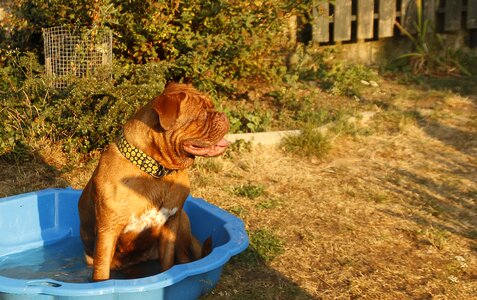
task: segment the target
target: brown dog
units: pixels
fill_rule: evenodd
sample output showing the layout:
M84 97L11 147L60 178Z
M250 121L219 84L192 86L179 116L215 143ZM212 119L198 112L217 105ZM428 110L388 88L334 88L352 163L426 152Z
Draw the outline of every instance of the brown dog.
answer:
M229 123L225 114L216 111L211 100L190 85L171 83L165 89L162 95L154 99L142 108L124 125L123 134L118 143L111 144L101 156L99 163L79 200L80 232L87 261L93 265L93 281L110 279L110 269L120 269L144 260L159 259L163 271L169 269L175 263L184 263L201 257L201 247L198 241L192 236L188 217L182 209L186 198L189 194L189 177L186 169L193 164L195 156L216 156L222 154L228 145L224 137L229 128Z

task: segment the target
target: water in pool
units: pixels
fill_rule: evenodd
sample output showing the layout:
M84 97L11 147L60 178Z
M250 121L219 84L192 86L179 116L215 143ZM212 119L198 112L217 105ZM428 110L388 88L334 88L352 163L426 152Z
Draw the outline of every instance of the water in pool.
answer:
M83 283L91 281L92 272L92 268L87 266L84 260L83 253L83 246L79 237L72 237L53 244L10 255L0 256L0 276L17 279L43 279L48 278L64 282L68 282ZM147 262L135 266L123 272L112 272L111 277L117 279L123 279L138 278L157 274L160 267L158 263L154 262Z

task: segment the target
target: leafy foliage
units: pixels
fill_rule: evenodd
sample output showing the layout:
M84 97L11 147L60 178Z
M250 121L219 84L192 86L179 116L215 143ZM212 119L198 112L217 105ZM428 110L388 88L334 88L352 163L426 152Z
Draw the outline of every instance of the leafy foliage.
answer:
M276 90L264 95L269 99L276 99L277 108L261 105L258 96L252 99L246 94L249 86L295 85L298 80L316 80L326 71L321 54L310 49L302 49L303 58L312 53L312 58L295 65L287 65L284 54L289 51L283 21L291 14L310 9L311 0L296 1L258 0L249 2L221 0L152 1L86 0L13 0L7 6L8 16L0 30L0 93L4 104L0 113L2 143L0 147L0 154L15 152L19 145L37 137L46 137L61 142L66 150L83 153L102 148L114 139L123 122L140 106L162 91L164 84L171 80L188 82L210 95L220 109L226 112L231 122L231 132L254 132L268 130L272 122L282 122L282 116L292 115L293 122L321 123L328 119L325 111L317 110L311 96L305 99L298 99L289 91ZM113 33L115 61L113 82L106 82L84 79L75 80L67 89L53 90L43 74L41 28L59 25L85 27L92 31L109 26Z
M8 65L0 73L5 82L0 88L0 94L3 100L0 116L1 123L0 134L2 138L0 146L0 156L7 153L14 152L17 146L39 136L62 142L65 150L84 153L104 147L115 138L124 121L130 117L135 110L161 92L166 82L163 72L163 66L154 64L138 65L127 70L121 69L116 69L116 82L104 82L85 79L78 79L67 89L57 90L50 87L48 79L44 77L42 68L38 63L36 57L31 54L24 56L18 55L10 60ZM22 82L16 80L21 77L25 77Z
M10 13L1 29L0 89L4 104L0 112L2 143L0 147L0 154L13 151L15 146L29 137L44 135L64 143L65 149L84 152L103 147L113 139L122 123L137 107L161 92L166 81L175 80L190 82L200 89L207 92L214 98L234 98L240 80L266 80L280 60L270 59L280 42L281 23L277 18L283 5L277 1L240 2L199 0L179 1L129 1L109 0L95 1L73 0L14 0L6 8ZM59 26L84 26L93 29L108 26L114 31L114 49L118 64L115 70L115 82L104 82L77 80L69 88L59 91L50 88L39 63L42 51L41 28ZM245 132L263 130L268 120L245 111L228 111L235 130ZM33 51L25 55L26 48ZM19 47L22 51L11 50Z
M113 30L115 43L113 48L118 59L128 63L141 63L166 61L172 64L168 79L180 79L194 83L205 89L233 90L233 80L239 78L258 78L267 77L267 69L273 68L277 61L272 58L272 54L280 43L280 34L283 23L281 19L291 4L274 0L267 0L250 2L215 0L162 1L144 0L121 1L117 0L86 1L82 0L17 0L13 1L18 8L16 15L10 22L12 29L6 44L16 41L15 46L23 48L27 46L41 53L41 28L56 26L83 26L91 28L107 26Z

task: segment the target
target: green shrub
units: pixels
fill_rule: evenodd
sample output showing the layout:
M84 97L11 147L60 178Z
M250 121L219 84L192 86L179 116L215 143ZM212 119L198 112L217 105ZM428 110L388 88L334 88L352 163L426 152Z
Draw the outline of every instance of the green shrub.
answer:
M378 77L377 73L369 67L359 64L350 64L341 62L331 65L328 70L323 73L322 78L322 86L326 89L337 95L352 96L359 96L361 88L363 87L362 81L375 81Z
M219 93L229 93L235 90L238 79L265 80L275 75L283 65L283 59L279 59L277 55L282 49L285 36L282 29L284 23L282 16L299 6L293 1L266 0L260 3L242 1L210 0L167 1L141 0L124 1L116 0L89 1L79 0L14 0L12 6L16 13L9 23L11 28L8 32L0 30L5 39L4 45L24 49L34 49L38 53L42 52L41 28L56 26L81 26L90 28L109 27L113 30L113 50L116 58L123 64L157 62L168 62L170 66L167 79L182 80L190 82L215 96Z
M298 80L307 81L315 81L319 83L321 87L337 95L352 96L360 96L360 90L363 86L362 81L375 81L378 77L377 73L372 69L361 64L352 64L345 62L330 61L326 59L333 55L333 50L320 48L312 45L307 47L302 45L298 45L294 52L290 57L288 62L289 66L288 75L285 79L293 82Z
M295 128L300 124L307 124L311 126L319 126L330 122L333 116L330 112L317 105L316 98L317 96L313 93L309 95L298 97L297 95L299 91L291 89L286 89L284 90L275 90L269 93L268 96L272 97L273 104L276 106L279 113L278 117L282 123L286 124L291 128Z
M44 85L38 77L43 71L34 54L30 53L22 55L17 51L0 51L4 55L4 67L0 69L0 100L2 104L0 111L0 156L7 154L11 154L21 156L25 156L23 152L27 149L28 140L35 135L38 125L34 123L38 118L40 110L39 105L44 99L46 91L40 87Z
M230 132L238 133L251 132L262 132L267 130L271 120L271 112L267 111L264 112L257 109L252 110L252 111L241 108L236 108L233 110L229 109L225 110L229 120L230 124Z
M127 119L140 107L162 92L166 82L163 69L160 65L150 64L146 65L138 65L126 73L121 73L116 82L103 82L84 79L79 79L68 89L56 92L50 96L50 102L45 108L42 114L44 121L52 127L50 131L54 138L63 140L68 150L73 150L85 153L95 149L101 149L116 138L119 130Z
M324 58L329 55L329 50L323 50L318 47L312 46L307 47L301 44L298 44L295 50L288 60L289 70L289 74L295 75L287 78L288 81L301 80L308 81L312 81L324 76L323 75L326 70L326 63Z
M87 79L77 79L68 88L59 90L51 88L39 65L35 56L31 54L23 55L10 60L12 65L1 69L3 78L11 78L1 90L3 108L0 112L0 121L4 124L0 128L2 139L0 146L0 155L15 151L17 145L28 143L29 139L40 136L49 138L55 141L61 141L67 151L86 153L92 150L104 148L109 142L113 141L122 125L137 109L162 91L166 82L164 73L165 68L159 64L136 65L128 70L116 68L116 82L105 82ZM24 74L25 79L19 84L14 80ZM9 72L12 68L16 72Z

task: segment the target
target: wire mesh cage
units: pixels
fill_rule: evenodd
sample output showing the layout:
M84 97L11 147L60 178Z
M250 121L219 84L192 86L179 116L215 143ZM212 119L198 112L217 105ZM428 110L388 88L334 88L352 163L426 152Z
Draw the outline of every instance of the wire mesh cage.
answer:
M110 79L112 75L112 34L111 30L104 28L99 29L71 28L59 26L43 29L45 65L47 75L51 78L53 87L62 88L67 86L76 78L94 78L102 80Z

